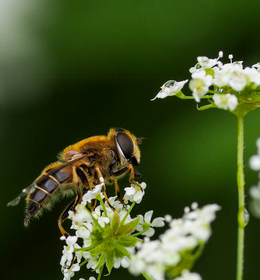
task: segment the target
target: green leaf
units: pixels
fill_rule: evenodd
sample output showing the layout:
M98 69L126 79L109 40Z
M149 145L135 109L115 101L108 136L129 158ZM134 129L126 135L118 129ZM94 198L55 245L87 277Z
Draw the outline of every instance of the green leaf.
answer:
M108 276L110 274L112 269L114 265L114 259L115 257L114 250L110 250L107 255L106 261L106 265L109 273L108 272Z
M121 245L117 243L115 243L114 246L117 250L121 252L124 256L127 256L130 260L131 256L130 253Z
M100 244L93 249L89 250L89 252L90 252L92 256L96 256L99 255L103 250L104 252L105 243L102 243Z
M107 254L108 255L106 251L103 251L100 257L97 265L94 270L96 270L102 266L105 262L107 258Z
M115 211L113 212L112 227L112 232L116 233L119 227L120 222L120 218L117 212Z
M132 232L134 231L138 224L140 219L139 215L136 219L119 228L119 229L117 233L118 236L124 236L128 235Z
M124 254L120 251L117 249L114 250L115 256L116 258L120 259L120 258L124 257Z
M121 246L122 245L125 247L134 247L138 241L141 242L142 242L142 240L136 237L130 236L126 236L121 238L120 239Z

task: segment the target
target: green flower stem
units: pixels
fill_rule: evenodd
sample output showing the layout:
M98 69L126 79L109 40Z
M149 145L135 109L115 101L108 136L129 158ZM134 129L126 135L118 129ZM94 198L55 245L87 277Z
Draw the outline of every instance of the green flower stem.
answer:
M97 245L95 244L87 247L79 248L74 248L74 252L85 251L89 251L97 247Z
M208 90L208 93L217 94L221 94L221 92L216 90ZM212 95L211 98L213 97Z
M90 215L91 215L92 219L102 233L103 229L100 224L99 224L97 219L95 219L90 210L86 207L85 208Z
M141 235L146 232L149 228L148 228L144 230L131 235L131 236L135 237Z
M130 213L136 203L137 202L133 202L131 206L126 214L120 223L119 227L121 227L124 223L127 217Z
M177 96L181 99L194 99L192 100L196 99L192 96L181 95L183 96L179 97L181 96ZM200 99L208 99L214 97L211 95L207 95L200 97Z
M100 280L101 278L104 266L103 264L100 268L100 273L99 271L98 279L96 280Z
M242 108L238 108L238 112L237 116L238 120L238 135L237 158L237 173L238 195L238 233L237 256L237 280L242 280L243 274L243 266L244 246L244 229L245 225L244 216L245 207L244 194L244 187L245 183L244 174L243 155L244 141L244 113Z
M105 205L103 200L99 194L97 198L99 200L102 206L104 213L105 217L108 217Z
M78 265L81 267L86 264L89 260L90 259L87 259Z
M142 274L145 278L147 280L151 280L153 279L149 277L146 272L142 272Z

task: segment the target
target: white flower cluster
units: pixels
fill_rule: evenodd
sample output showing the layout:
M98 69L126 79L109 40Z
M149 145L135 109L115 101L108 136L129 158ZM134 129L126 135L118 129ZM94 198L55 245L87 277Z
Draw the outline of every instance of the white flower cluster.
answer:
M97 197L102 195L101 190L104 183L103 177L101 180L101 184L90 190L83 196L82 203L77 205L74 211L69 211L69 217L72 221L71 229L75 229L75 235L66 238L62 235L61 240L65 240L66 244L63 249L60 263L64 276L64 280L68 280L72 278L75 272L80 270L80 263L85 262L87 268L96 271L96 273L100 273L100 267L97 269L102 253L103 252L90 254L93 248L93 242L97 242L97 235L107 234L113 226L115 212L117 213L122 227L134 220L131 217L129 213L130 205L125 206L114 197L109 197L109 203L115 210L111 209L106 202L95 207L92 213L86 208L86 204L97 198ZM151 227L155 227L164 226L163 222L164 218L158 218L151 222L152 211L150 211L145 214L145 219L140 214L139 222L135 230L138 232L135 235L141 234L145 235L146 233L150 236L153 235L154 231ZM126 191L124 201L128 201L141 202L144 192L140 191L136 186L132 185L131 187L125 189ZM125 256L118 258L115 255L113 268L125 267L125 268L129 266L129 259ZM125 248L129 254L133 253L135 247L127 246ZM141 187L145 190L146 184L141 182ZM107 224L107 232L105 229Z
M247 67L243 69L242 61L232 62L233 55L229 55L230 63L224 64L218 60L224 55L220 51L218 59L210 59L206 57L198 57L197 59L198 63L193 67L189 70L192 74L192 79L189 85L193 95L196 101L199 102L201 97L202 97L209 91L209 87L213 85L213 86L217 87L220 92L217 96L213 97L215 104L219 107L224 109L228 109L232 111L237 107L238 101L236 95L226 94L225 98L221 98L222 87L226 87L235 92L238 93L245 89L246 86L254 84L255 87L260 85L260 72L256 69L259 69L258 64L256 64L251 67ZM213 70L212 72L208 70Z
M184 258L186 253L189 254L196 248L206 243L211 235L210 223L215 219L216 211L220 210L219 206L215 204L205 206L201 209L198 209L197 203L193 203L190 210L189 206L185 208L185 212L182 219L172 219L168 214L165 218L169 223L169 228L165 233L160 236L159 240L152 241L148 238L145 238L144 242L139 245L139 251L132 257L130 267L129 265L129 270L132 274L137 275L144 273L148 274L148 276L155 280L164 280L164 276L168 268L173 268L177 266L180 261ZM178 279L201 279L197 276L188 277L187 272L183 272L183 275Z
M205 97L213 99L215 106L226 110L234 111L238 104L238 98L243 90L247 88L254 90L260 85L260 63L255 64L251 67L247 67L243 69L242 61L232 62L233 55L229 55L230 63L223 64L219 59L223 57L223 52L219 52L219 58L211 59L205 56L201 56L197 57L197 64L189 70L192 78L189 83L189 87L196 102L200 102L200 99L204 97L207 93L212 94ZM163 98L175 95L183 99L188 98L182 94L181 91L185 84L188 80L178 82L171 80L165 83L161 88L161 91L152 100L159 98Z

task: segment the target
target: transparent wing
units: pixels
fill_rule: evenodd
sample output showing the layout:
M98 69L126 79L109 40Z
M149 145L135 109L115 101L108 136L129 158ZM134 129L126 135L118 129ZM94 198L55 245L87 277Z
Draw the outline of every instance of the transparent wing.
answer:
M18 196L13 200L8 203L7 206L14 206L18 204L21 199L22 198L26 196L30 193L34 192L35 190L35 184L33 184L29 186L28 187L23 189L21 194Z
M85 157L88 157L92 155L93 154L88 154L88 155L80 153L74 151L72 159L70 160L66 163L62 164L59 166L50 170L48 173L50 175L76 162L79 161ZM35 190L36 185L35 182L29 186L28 187L23 189L21 194L7 204L7 206L14 206L18 204L22 198L26 196L30 193L33 193Z

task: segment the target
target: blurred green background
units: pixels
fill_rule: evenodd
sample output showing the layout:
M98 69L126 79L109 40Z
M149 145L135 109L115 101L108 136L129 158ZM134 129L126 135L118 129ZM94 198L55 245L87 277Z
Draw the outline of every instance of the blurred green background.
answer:
M213 234L203 254L193 270L201 274L204 280L235 279L236 270L237 206L236 173L236 138L237 126L235 116L221 110L197 111L195 103L171 98L151 102L163 83L170 79L183 80L191 77L187 69L195 65L197 56L202 54L214 59L221 49L224 53L224 62L228 62L227 55L232 53L235 60L243 60L246 67L260 61L260 21L259 14L260 4L258 0L238 1L211 0L121 1L36 1L0 0L0 105L1 201L0 205L1 217L1 262L0 279L62 279L59 263L63 244L59 239L60 235L56 221L68 201L63 201L39 220L32 221L28 230L23 227L24 201L14 208L9 208L5 205L16 196L37 177L46 165L56 160L56 155L68 145L90 136L106 134L111 127L124 127L139 137L146 137L141 147L142 161L138 169L148 186L143 202L134 209L136 215L154 209L154 216L163 216L168 213L177 218L182 215L184 207L195 201L201 206L211 203L217 203L223 207L213 225ZM250 221L246 229L244 279L259 280L260 221L251 216ZM260 135L260 111L254 111L245 118L245 150L246 202L249 203L248 188L258 181L257 174L249 169L248 160L256 151L255 141ZM126 269L113 270L112 279L133 279ZM73 279L88 278L94 273L84 270L75 275ZM127 179L119 182L122 190L127 184ZM184 91L188 94L189 90L186 84Z

